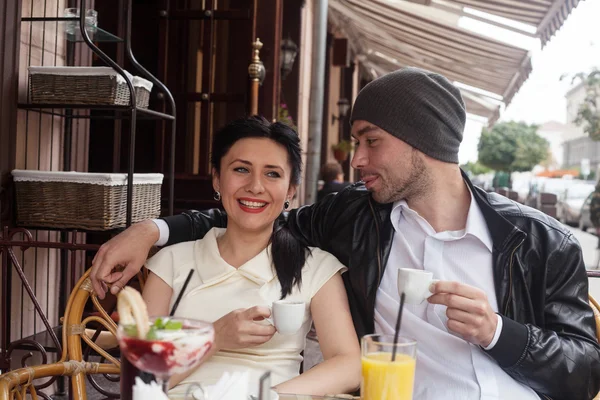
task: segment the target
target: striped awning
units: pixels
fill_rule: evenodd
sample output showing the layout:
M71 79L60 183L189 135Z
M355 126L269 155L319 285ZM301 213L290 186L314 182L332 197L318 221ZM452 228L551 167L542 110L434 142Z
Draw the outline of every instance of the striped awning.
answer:
M516 21L532 26L536 28L536 34L541 40L543 46L547 43L556 32L560 29L572 10L577 6L580 0L443 0L444 3L472 9ZM428 0L427 5L434 5L439 1L433 0ZM423 4L422 0L409 0L416 2Z
M374 77L407 66L415 66L440 73L453 81L494 94L507 105L526 79L532 69L530 56L527 51L477 34L456 26L451 20L442 18L434 13L426 12L431 8L411 4L407 7L384 0L330 0L330 10L331 22L349 38L353 49L364 69ZM495 121L499 114L498 101L492 102L485 95L474 89L464 96L468 112L485 117L491 122Z
M486 118L490 126L494 124L500 117L500 106L497 102L466 89L461 89L461 93L467 109L469 113L484 117Z

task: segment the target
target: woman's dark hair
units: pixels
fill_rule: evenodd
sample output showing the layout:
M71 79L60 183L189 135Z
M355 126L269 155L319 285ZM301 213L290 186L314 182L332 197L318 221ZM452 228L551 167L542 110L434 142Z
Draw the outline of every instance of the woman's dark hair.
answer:
M235 120L223 127L213 138L211 153L211 162L214 169L220 174L220 161L237 141L248 138L267 138L279 144L285 148L288 154L288 161L292 170L290 184L296 185L300 184L302 168L301 149L299 137L295 130L285 124L278 122L272 123L260 116L253 116ZM294 285L301 286L301 272L309 252L307 245L294 237L286 225L281 215L275 222L273 233L270 240L271 244L271 255L276 273L281 285L281 298L285 298L291 292Z

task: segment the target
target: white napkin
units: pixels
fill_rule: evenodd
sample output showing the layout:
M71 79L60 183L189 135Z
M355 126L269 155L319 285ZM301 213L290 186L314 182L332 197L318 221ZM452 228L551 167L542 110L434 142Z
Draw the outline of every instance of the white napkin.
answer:
M132 392L132 396L133 400L169 400L167 395L163 391L161 387L154 381L147 384L138 377L136 377Z
M211 400L246 400L248 395L249 381L249 374L246 372L235 372L233 373L225 372L216 384L206 389L206 394L208 398L203 397L201 388L194 391L193 397L196 399Z

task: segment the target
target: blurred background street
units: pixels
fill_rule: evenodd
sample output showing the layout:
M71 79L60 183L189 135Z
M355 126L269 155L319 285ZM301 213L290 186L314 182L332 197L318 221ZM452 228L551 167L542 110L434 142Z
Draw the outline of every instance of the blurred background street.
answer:
M572 232L580 243L582 248L585 262L587 269L596 269L598 261L598 251L597 249L598 239L596 235L589 233L593 231L585 232L573 227L568 227ZM590 293L595 298L600 298L600 278L590 278Z

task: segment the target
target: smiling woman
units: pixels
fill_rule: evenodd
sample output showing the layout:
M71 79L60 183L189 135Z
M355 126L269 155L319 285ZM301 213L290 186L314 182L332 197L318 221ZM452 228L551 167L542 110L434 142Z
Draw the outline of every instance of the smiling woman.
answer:
M213 322L215 330L215 342L207 361L189 374L176 376L169 382L174 387L169 394L185 393L187 383L215 384L225 372L249 371L251 382L257 382L265 371L269 370L278 391L308 394L341 393L357 389L360 379L360 363L358 341L354 330L341 275L345 268L334 256L319 249L309 248L291 234L281 216L295 192L301 175L301 149L297 132L283 123L271 123L262 117L250 117L231 122L214 136L212 147L213 187L227 214L227 229L211 229L202 240L177 244L162 250L146 263L150 272L143 295L151 315L165 315L181 289L190 269L195 270L176 311L176 316ZM325 361L298 377L301 356L313 319ZM271 313L271 309L281 298L300 305L298 313ZM281 318L293 319L294 333L282 328Z
M271 123L260 117L251 117L234 121L226 126L215 136L212 146L213 188L219 193L228 217L227 234L219 242L220 249L229 250L235 247L229 238L236 237L238 241L247 236L247 240L265 248L270 240L274 266L282 287L282 296L289 294L293 285L301 283L301 270L306 260L307 248L303 245L285 228L273 224L294 195L301 177L301 149L298 135L293 129L282 123ZM230 255L223 258L236 262L238 257L233 250Z

